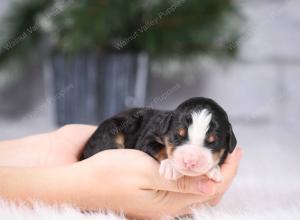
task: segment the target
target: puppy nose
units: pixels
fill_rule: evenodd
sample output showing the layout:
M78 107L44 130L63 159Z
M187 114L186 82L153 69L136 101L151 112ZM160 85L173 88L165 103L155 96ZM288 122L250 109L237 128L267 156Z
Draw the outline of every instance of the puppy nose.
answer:
M183 159L183 163L186 169L190 170L194 169L198 167L200 162L201 162L201 158L191 154L188 154L184 155Z
M193 160L185 160L184 163L185 168L189 170L195 169L197 167L198 163L197 161Z

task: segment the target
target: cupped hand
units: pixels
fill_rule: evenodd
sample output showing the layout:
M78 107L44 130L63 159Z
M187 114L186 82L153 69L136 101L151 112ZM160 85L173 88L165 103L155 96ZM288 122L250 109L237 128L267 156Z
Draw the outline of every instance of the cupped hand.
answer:
M158 175L158 163L145 153L135 150L109 150L101 152L83 161L78 162L79 156L86 142L95 130L96 126L80 125L68 125L50 133L28 137L22 139L10 141L0 142L0 166L13 166L49 168L55 168L55 176L59 177L59 173L64 173L59 178L53 178L53 182L57 179L59 187L65 190L60 199L55 196L54 200L65 202L70 202L79 207L85 210L96 210L105 208L117 211L122 211L130 216L156 217L160 217L164 215L176 215L189 214L191 211L190 206L206 203L216 205L222 197L236 175L241 155L241 149L237 148L227 159L221 168L224 177L224 181L220 183L216 183L204 177L183 177L176 181L168 181ZM46 176L50 178L51 174Z
M69 167L73 177L72 182L81 183L73 189L77 194L73 201L81 208L87 210L97 210L101 207L122 212L130 216L141 217L159 218L165 216L177 216L191 213L190 207L196 204L210 203L215 204L219 201L226 189L228 188L236 173L240 157L240 149L238 148L228 159L223 168L224 181L221 183L216 183L204 177L183 177L176 181L169 181L160 176L158 172L159 167L158 163L146 154L140 151L134 150L108 150L97 154L90 158L75 164Z

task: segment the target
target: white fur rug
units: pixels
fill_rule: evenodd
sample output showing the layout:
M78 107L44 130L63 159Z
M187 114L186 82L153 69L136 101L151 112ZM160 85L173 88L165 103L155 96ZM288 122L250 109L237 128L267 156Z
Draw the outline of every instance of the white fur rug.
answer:
M238 128L239 132L238 137L240 141L239 144L244 147L244 156L238 176L230 189L220 204L216 207L211 208L207 207L202 209L196 210L194 215L195 219L208 220L270 220L296 220L300 219L300 145L297 146L296 136L285 135L281 132L256 127L252 129ZM125 217L120 217L113 214L83 214L79 211L69 207L55 208L39 204L36 204L33 210L23 207L19 207L0 201L0 220L68 220L83 220L106 219L110 220L121 219Z

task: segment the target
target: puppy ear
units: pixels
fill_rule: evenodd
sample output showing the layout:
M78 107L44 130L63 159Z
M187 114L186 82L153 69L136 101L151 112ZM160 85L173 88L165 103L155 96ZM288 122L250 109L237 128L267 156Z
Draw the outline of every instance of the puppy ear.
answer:
M172 112L168 113L163 113L159 119L160 120L159 123L160 131L161 135L162 135L166 134L169 130L174 116Z
M234 150L237 144L237 142L234 132L233 132L231 124L230 123L227 135L227 142L229 153L232 153Z

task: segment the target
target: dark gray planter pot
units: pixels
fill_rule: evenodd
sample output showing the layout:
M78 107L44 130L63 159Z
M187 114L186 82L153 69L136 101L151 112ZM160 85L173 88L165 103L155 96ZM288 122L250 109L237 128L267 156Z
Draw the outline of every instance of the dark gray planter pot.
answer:
M61 54L52 55L52 61L53 83L57 122L59 126L72 123L97 124L109 117L125 109L138 106L143 106L145 101L147 83L149 68L149 62L148 55L144 53L136 54L123 53L101 55L97 54L82 54L71 57L67 57Z

